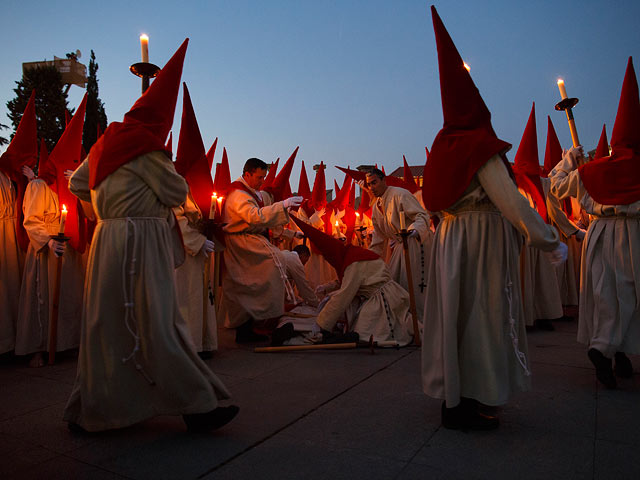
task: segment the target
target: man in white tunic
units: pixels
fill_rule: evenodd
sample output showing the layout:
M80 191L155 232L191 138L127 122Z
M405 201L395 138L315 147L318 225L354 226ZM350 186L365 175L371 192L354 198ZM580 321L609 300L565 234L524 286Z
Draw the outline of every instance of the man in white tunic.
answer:
M640 154L640 106L636 76L630 56L628 63L614 127L611 138L611 155L580 165L584 158L581 148L572 148L550 174L552 194L561 200L570 196L576 197L585 211L593 217L583 243L580 286L578 341L589 346L588 357L595 366L597 379L607 388L616 388L617 382L614 374L627 379L633 375L632 365L625 353L640 354L640 271L637 260L640 256ZM612 368L613 358L616 365Z
M264 337L253 332L254 321L265 321L279 318L284 312L284 303L293 301L293 292L286 279L286 269L279 249L269 242L268 229L287 224L289 220L288 208L299 206L302 201L301 197L291 197L283 201L268 204L260 189L267 173L268 165L260 159L252 158L245 163L242 177L232 183L224 204L222 218L225 237L224 266L222 277L223 295L223 310L225 314L225 327L236 328L236 341L240 343L262 341Z
M409 236L407 240L411 267L418 322L422 324L423 307L426 291L426 275L428 271L433 241L433 234L430 229L429 216L412 193L402 187L387 186L384 173L377 169L367 172L366 178L367 185L376 199L372 207L372 219L374 231L370 249L383 256L386 243L390 249L390 256L387 262L392 278L408 292L408 283L405 259L405 253L400 233L403 226L408 230Z
M442 399L442 421L446 428L490 429L499 426L497 417L484 415L480 404L495 406L506 403L511 392L529 389L530 381L525 329L518 285L518 259L522 240L518 232L525 236L527 242L562 258L562 248L556 231L545 223L518 192L501 155L511 146L496 137L491 125L490 114L436 10L431 7L437 46L444 120L444 126L435 139L424 172L423 197L428 211L445 213L435 233L425 305L429 312L425 318L422 348L422 380L424 392L430 396Z

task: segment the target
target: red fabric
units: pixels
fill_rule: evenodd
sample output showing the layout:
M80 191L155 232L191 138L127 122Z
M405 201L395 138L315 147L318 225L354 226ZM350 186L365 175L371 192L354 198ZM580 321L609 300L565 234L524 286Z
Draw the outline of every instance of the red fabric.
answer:
M257 202L259 207L262 208L264 207L264 203L261 196L257 195L249 188L245 184L240 181L235 181L231 183L227 192L227 197L232 192L236 190L242 190L250 194Z
M226 146L223 149L223 154L221 163L217 166L215 175L214 184L214 190L217 194L225 196L229 189L231 184L231 180L228 157L227 158Z
M172 132L170 132L169 135L169 137L166 144L165 145L164 149L168 152L173 152L172 147Z
M159 73L145 93L138 99L129 112L125 114L123 122L114 122L109 125L105 132L92 147L89 158L89 188L94 189L109 175L123 165L140 156L153 151L165 151L165 140L171 129L180 83L184 59L188 43L187 38Z
M345 269L354 262L375 260L381 257L370 250L349 244L345 244L341 241L336 239L331 236L324 233L296 217L295 215L291 215L291 217L305 235L320 252L325 259L336 271L340 279L342 279Z
M579 167L580 177L587 190L597 203L608 205L625 205L640 201L640 104L637 81L631 57L629 57L616 118L611 137L612 155L591 161Z
M601 135L594 155L594 159L603 158L609 156L610 152L609 151L609 145L606 130L606 125L603 125Z
M459 199L477 172L492 156L506 152L511 145L498 139L491 125L491 115L485 104L468 71L464 68L462 59L434 7L431 8L437 47L444 122L443 127L435 138L424 169L422 193L425 206L431 211L439 211L448 208Z
M361 197L359 206L357 211L362 215L366 214L371 217L371 204L370 206L371 199L367 191L361 188Z
M300 146L297 146L283 167L273 180L270 186L261 188L267 191L273 196L275 201L281 201L288 198L292 195L289 181L294 162Z
M298 195L303 197L305 199L311 198L311 191L305 167L304 161L302 161L299 183L298 188Z
M325 170L326 166L321 160L321 162L316 172L312 194L311 201L311 205L316 211L327 205L326 198L326 191Z
M412 194L418 191L420 188L416 183L413 175L404 155L403 156L403 177L406 189L410 191Z
M208 151L206 155L209 169L211 171L213 166L214 158L217 146L218 139L216 136L216 138ZM227 163L227 167L228 169L228 165Z
M363 171L353 170L349 168L345 168L337 166L336 168L337 168L343 172L348 175L354 180L357 182L364 181L366 181L366 172Z
M28 181L21 170L24 165L34 168L38 157L38 151L37 126L35 110L35 90L33 90L15 134L5 152L0 157L0 168L16 186L16 198L15 209L16 221L15 225L17 241L23 251L28 250L29 238L23 224L24 220L23 205L24 195Z
M342 188L338 192L335 199L330 202L328 206L337 211L345 210L348 204L349 200L350 192L352 188L352 179L346 175Z
M544 160L543 175L546 177L562 158L562 148L550 118L548 115L548 124L546 144Z
M541 170L539 162L537 140L537 133L535 119L535 102L534 102L517 152L515 157L513 169L518 187L525 191L532 197L536 209L546 223L548 220L544 191L540 179Z
M267 174L263 183L262 188L263 190L268 189L270 188L276 176L278 166L280 158L278 157L274 163L273 161L269 168Z
M47 164L55 169L55 181L50 186L58 194L59 204L61 209L66 206L68 213L66 221L64 234L70 238L69 246L81 254L85 251L87 243L86 219L79 199L69 191L67 179L63 173L67 170L76 170L83 159L82 154L82 139L85 116L87 95L85 94L81 103L56 145L49 156Z
M214 191L214 186L201 135L187 86L184 83L183 106L180 133L178 143L175 165L176 171L185 178L189 186L192 196L204 219L209 219L211 204L211 198Z

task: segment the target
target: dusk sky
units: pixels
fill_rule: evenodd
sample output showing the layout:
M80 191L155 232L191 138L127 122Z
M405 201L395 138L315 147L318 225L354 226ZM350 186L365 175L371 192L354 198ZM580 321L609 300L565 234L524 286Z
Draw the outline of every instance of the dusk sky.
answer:
M186 37L190 38L182 79L188 85L206 148L219 136L216 162L221 160L222 146L227 146L233 178L239 176L244 161L253 155L271 163L277 156L286 159L298 144L309 173L314 162L353 167L364 163L384 165L387 172L401 165L403 153L411 165L425 164L424 146L430 147L442 123L437 57L429 2L420 0L261 0L60 2L3 0L2 5L0 97L0 123L10 124L5 103L14 97L15 81L21 79L21 62L49 60L80 48L85 65L93 48L99 64L99 88L109 121L119 121L140 94L140 80L129 72L128 65L140 61L139 34L149 34L150 61L162 67ZM499 137L513 144L509 159L513 159L534 100L536 104L540 157L543 161L547 119L550 115L564 148L572 144L565 116L552 108L560 100L556 78L563 77L569 96L581 99L574 111L579 136L586 150L594 149L604 122L611 134L628 56L634 56L636 71L640 71L640 1L562 1L448 0L434 3L492 114L493 126ZM70 108L78 105L85 90L72 85L69 96ZM175 152L182 105L180 94L173 128ZM335 177L341 182L343 175L333 167L327 170L329 189ZM292 175L292 187L297 188L299 160ZM4 130L0 134L7 138L12 131Z

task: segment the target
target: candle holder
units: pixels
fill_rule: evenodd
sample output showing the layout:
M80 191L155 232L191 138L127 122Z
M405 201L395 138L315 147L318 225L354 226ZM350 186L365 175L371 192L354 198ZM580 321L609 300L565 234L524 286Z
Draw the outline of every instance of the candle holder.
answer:
M160 70L160 67L148 62L139 62L133 64L129 67L131 72L135 75L142 78L142 93L144 94L149 86L149 78L155 78Z
M578 136L572 109L579 101L578 98L565 98L555 105L555 110L560 111L565 111L566 113L572 139L574 147L577 147L580 143Z
M62 243L65 243L70 240L70 237L64 235L64 233L59 233L57 234L49 237L52 239ZM56 256L60 258L63 254L58 255L56 252Z

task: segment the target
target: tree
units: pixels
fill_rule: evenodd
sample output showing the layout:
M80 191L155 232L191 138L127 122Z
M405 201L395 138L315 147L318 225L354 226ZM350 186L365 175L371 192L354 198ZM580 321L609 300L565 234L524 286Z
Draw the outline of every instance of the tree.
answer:
M2 146L9 143L9 140L1 136L0 137L0 146ZM6 129L9 127L5 125L0 123L0 130Z
M97 78L98 64L95 60L95 53L91 49L91 56L89 64L89 74L87 78L87 97L86 112L83 136L83 145L87 153L96 141L99 127L101 132L105 131L107 124L107 117L105 111L103 102L99 98L98 80Z
M53 66L45 66L24 70L22 80L16 82L17 86L14 90L16 98L7 102L8 114L15 131L21 119L32 91L36 90L35 106L39 138L44 138L47 148L51 151L64 131L65 125L65 113L68 103L61 76L57 69Z

